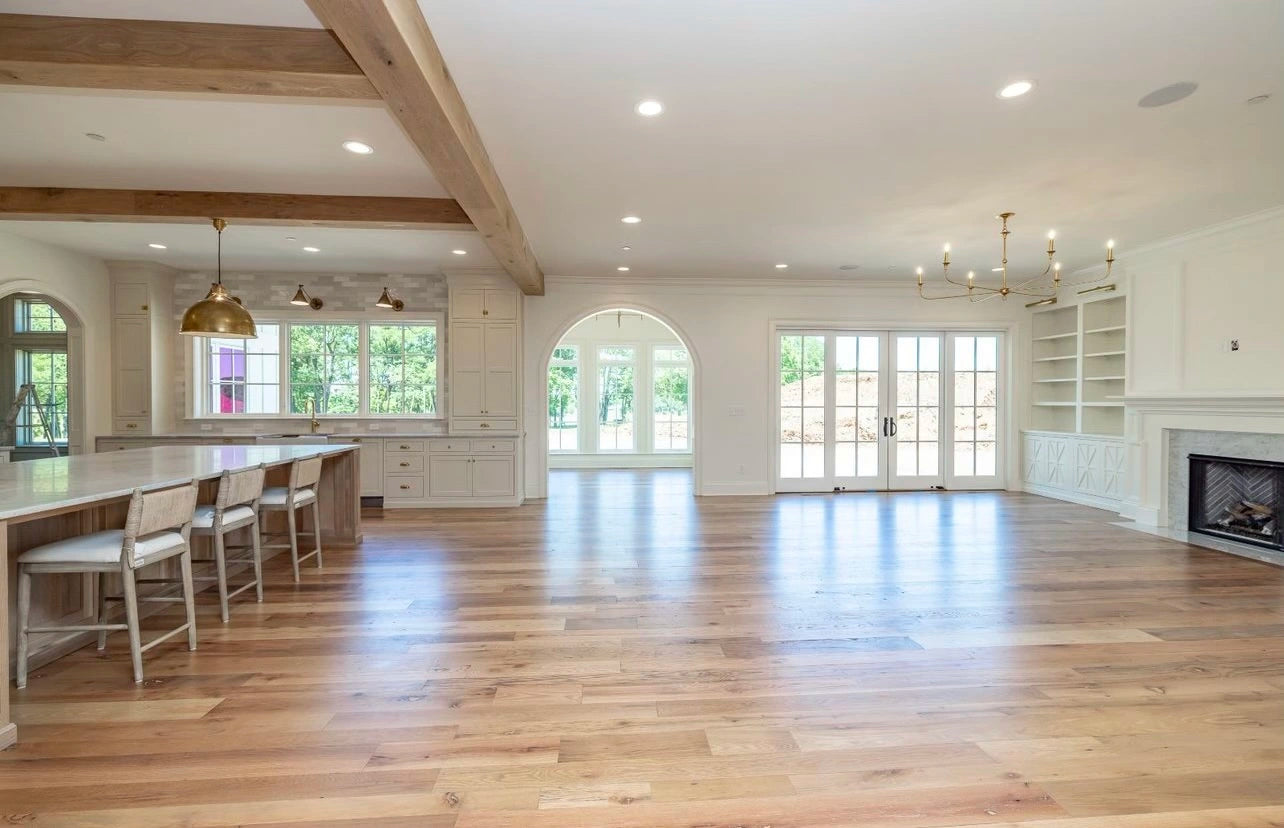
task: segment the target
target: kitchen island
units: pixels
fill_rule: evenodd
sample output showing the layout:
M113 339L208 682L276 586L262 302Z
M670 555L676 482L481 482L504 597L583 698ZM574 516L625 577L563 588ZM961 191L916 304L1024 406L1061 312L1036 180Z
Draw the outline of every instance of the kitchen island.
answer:
M9 631L17 610L8 586L16 580L16 559L22 551L57 540L123 525L131 490L162 488L195 479L202 481L201 502L212 502L218 479L224 470L238 470L266 464L269 485L284 485L290 462L300 458L320 456L323 460L321 481L318 485L322 542L328 545L355 545L361 541L358 482L360 478L358 446L350 444L315 445L169 446L0 464L0 559L5 562L4 577L0 577L0 636L6 643L6 657L0 670L0 749L16 741L16 727L11 719L9 700L9 670L15 645ZM32 624L74 624L93 617L97 603L95 578L81 575L45 576L32 597ZM31 665L38 666L93 641L94 633L73 633L32 636Z

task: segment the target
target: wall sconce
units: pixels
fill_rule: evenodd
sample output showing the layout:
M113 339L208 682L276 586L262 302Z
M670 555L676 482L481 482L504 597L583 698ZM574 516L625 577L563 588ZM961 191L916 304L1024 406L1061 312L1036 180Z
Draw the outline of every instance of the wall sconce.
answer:
M314 310L320 310L324 304L320 298L309 297L305 290L303 285L299 284L295 295L290 301L291 305L302 306L307 306Z
M386 285L374 306L399 312L404 310L405 304L403 300L391 297Z

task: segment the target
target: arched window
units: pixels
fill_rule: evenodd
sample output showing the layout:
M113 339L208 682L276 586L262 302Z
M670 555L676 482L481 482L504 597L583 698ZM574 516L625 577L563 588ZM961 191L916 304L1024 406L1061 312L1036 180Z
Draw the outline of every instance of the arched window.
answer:
M5 360L12 369L12 375L6 370L6 398L2 402L6 414L23 387L30 384L36 397L27 396L14 421L14 441L17 446L47 446L51 438L57 446L67 446L69 432L67 326L65 320L51 304L38 297L17 295L8 299L6 350L13 354L13 360Z

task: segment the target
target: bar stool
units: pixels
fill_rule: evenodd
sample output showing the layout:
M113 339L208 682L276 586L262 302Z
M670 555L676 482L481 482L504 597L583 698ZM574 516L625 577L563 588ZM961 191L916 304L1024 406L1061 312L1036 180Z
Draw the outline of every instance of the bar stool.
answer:
M198 487L196 481L176 487L145 492L136 489L132 492L124 529L102 531L65 539L29 550L18 557L18 629L16 686L26 687L29 633L81 631L99 631L98 649L104 649L108 630L128 630L135 683L143 682L142 653L181 632L187 631L189 651L197 648L193 583L189 540ZM44 627L29 627L31 575L53 573L99 573L100 598L96 624ZM181 563L183 598L137 597L135 571L177 555ZM138 601L184 602L187 622L141 645ZM106 574L120 573L123 596L117 599L125 603L126 623L104 624Z
M253 586L256 590L257 602L263 602L262 575L262 559L260 546L259 501L263 493L265 466L261 464L255 468L234 472L225 469L220 478L215 503L196 506L192 524L192 535L212 538L214 575L194 576L194 581L217 581L222 622L229 622L229 600ZM253 564L254 579L228 592L227 563L238 564ZM231 532L249 527L252 541L248 544L226 545L226 538ZM227 558L226 552L251 550L251 557ZM210 563L210 559L192 558L195 562Z
M264 539L288 537L288 543L262 543L262 549L290 548L295 583L299 582L299 562L315 555L318 569L322 567L322 553L320 539L319 507L316 489L320 476L322 460L319 456L295 460L291 465L287 487L275 486L265 488L259 502L260 511L285 511L288 529L288 533L275 533L263 532ZM296 511L310 505L312 513L312 532L302 532ZM313 550L303 556L299 556L298 543L299 536L311 536L314 544Z

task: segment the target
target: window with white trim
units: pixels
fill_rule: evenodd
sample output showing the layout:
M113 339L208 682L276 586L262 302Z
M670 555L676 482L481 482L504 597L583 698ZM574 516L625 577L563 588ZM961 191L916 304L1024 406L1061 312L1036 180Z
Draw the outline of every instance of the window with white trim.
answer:
M629 346L601 346L597 350L598 368L598 451L617 451L632 452L635 447L634 413L636 348Z
M652 353L652 396L653 450L657 452L685 452L690 450L689 429L689 388L690 370L688 354L684 348L671 346L655 346Z
M553 452L575 452L579 450L580 346L563 344L554 349L550 363L548 382L549 449Z
M306 416L311 403L319 416L437 418L442 409L439 394L442 367L438 344L443 321L439 313L394 322L335 318L318 321L298 319L256 320L258 338L249 340L197 337L193 348L193 387L202 390L192 401L192 414L197 417L245 416L254 417Z

